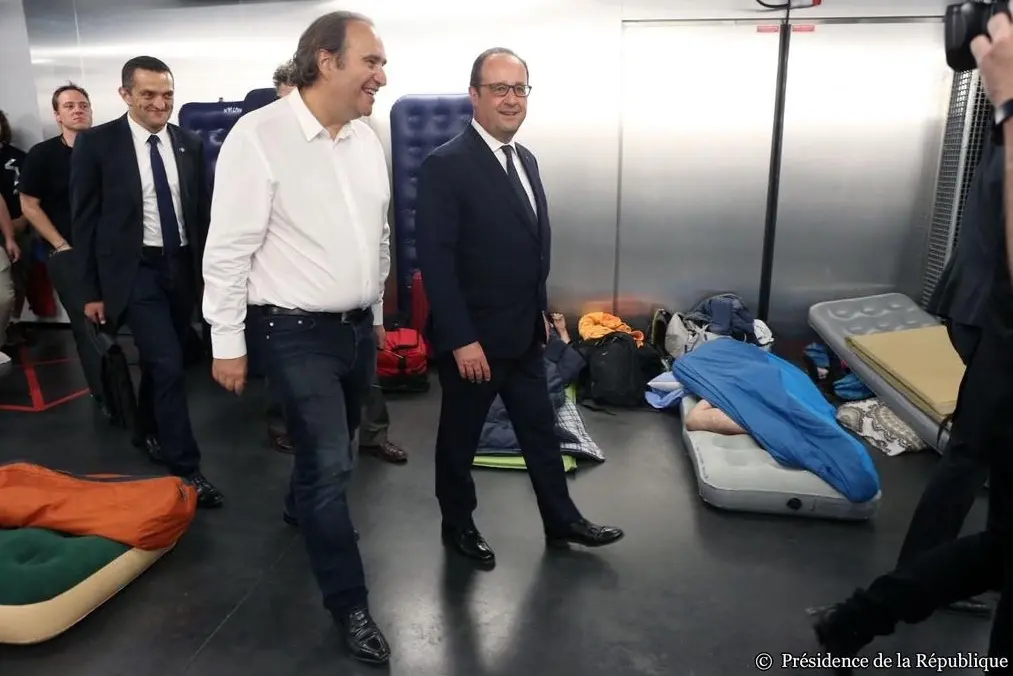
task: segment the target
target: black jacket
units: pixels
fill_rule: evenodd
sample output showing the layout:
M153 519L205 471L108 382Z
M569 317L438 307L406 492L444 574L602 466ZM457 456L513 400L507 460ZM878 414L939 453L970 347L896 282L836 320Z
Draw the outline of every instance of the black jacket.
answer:
M142 255L143 237L142 187L131 130L125 114L117 119L97 126L78 135L72 153L70 182L73 246L79 250L80 276L84 302L104 301L107 319L115 324L125 310ZM184 223L199 296L202 288L201 263L210 217L210 192L206 176L203 142L198 135L170 124L168 129L178 170Z
M546 282L550 265L550 230L547 202L534 156L517 143L517 154L532 185L537 204L538 224L531 224L499 161L471 124L464 132L431 153L420 167L416 213L418 259L430 306L428 335L437 353L446 353L478 340L489 358L515 358L525 353L536 340L544 342L543 312L547 310Z

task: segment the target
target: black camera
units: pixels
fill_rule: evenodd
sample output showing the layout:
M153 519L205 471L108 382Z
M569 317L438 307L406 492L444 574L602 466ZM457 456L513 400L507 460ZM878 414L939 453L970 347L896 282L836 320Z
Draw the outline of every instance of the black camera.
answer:
M994 2L983 0L967 0L947 7L945 15L945 46L947 63L956 73L975 69L977 65L969 45L976 36L988 34L987 25L992 16L1000 12L1009 13L1009 1L1003 0Z

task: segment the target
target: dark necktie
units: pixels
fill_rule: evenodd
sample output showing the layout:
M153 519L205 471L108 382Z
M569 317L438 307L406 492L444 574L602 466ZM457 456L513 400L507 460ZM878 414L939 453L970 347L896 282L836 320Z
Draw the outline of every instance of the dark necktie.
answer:
M531 203L530 199L521 182L519 174L513 160L513 147L506 145L501 147L506 156L506 162L508 179L513 189L525 208L525 211L532 223L537 223L537 217Z
M153 177L164 249L169 250L175 250L181 246L181 240L178 221L174 206L166 169L158 149L159 139L156 135L151 135L148 140Z

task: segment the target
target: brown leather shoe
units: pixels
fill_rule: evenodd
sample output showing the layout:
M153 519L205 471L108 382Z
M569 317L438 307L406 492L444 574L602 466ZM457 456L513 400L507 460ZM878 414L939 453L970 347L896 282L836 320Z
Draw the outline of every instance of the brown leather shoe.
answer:
M289 454L294 454L294 447L285 430L271 425L268 425L268 435L271 446L276 451Z
M407 454L402 448L390 442L384 442L380 445L360 446L361 451L374 455L385 461L396 464L402 464L406 463L408 459Z

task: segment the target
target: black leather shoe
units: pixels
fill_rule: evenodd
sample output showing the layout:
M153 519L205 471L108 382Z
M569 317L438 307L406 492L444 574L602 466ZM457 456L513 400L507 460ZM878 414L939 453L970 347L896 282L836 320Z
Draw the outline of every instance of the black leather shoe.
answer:
M598 547L608 545L618 541L624 537L624 532L618 528L607 526L601 526L591 523L584 519L570 524L565 532L552 532L546 533L547 546L555 548L566 548L572 543L590 547Z
M220 507L224 501L223 494L215 487L198 471L188 477L187 480L197 489L198 501L198 507L209 508L213 508Z
M808 610L813 622L812 626L821 650L835 656L848 658L855 657L858 653L868 642L855 625L856 619L848 616L845 610L845 604L836 604ZM853 672L852 668L841 666L831 668L831 673L840 676L850 676Z
M461 555L476 562L483 567L493 567L495 563L495 554L478 530L473 527L461 529L443 526L441 534L443 543Z
M376 624L366 607L360 606L336 616L336 620L343 631L345 642L353 657L361 661L372 664L386 664L389 659L391 652L388 642Z
M160 464L165 464L165 459L162 453L162 448L158 439L155 435L150 434L142 437L132 439L132 444L136 447L144 451L153 462Z
M299 524L297 518L290 514L287 510L283 512L282 517L285 522L289 525L298 528ZM354 536L356 541L358 542L360 537L359 531L357 529L353 529Z
M974 598L954 602L945 608L954 612L979 616L985 618L991 617L992 613L992 607L981 599Z

